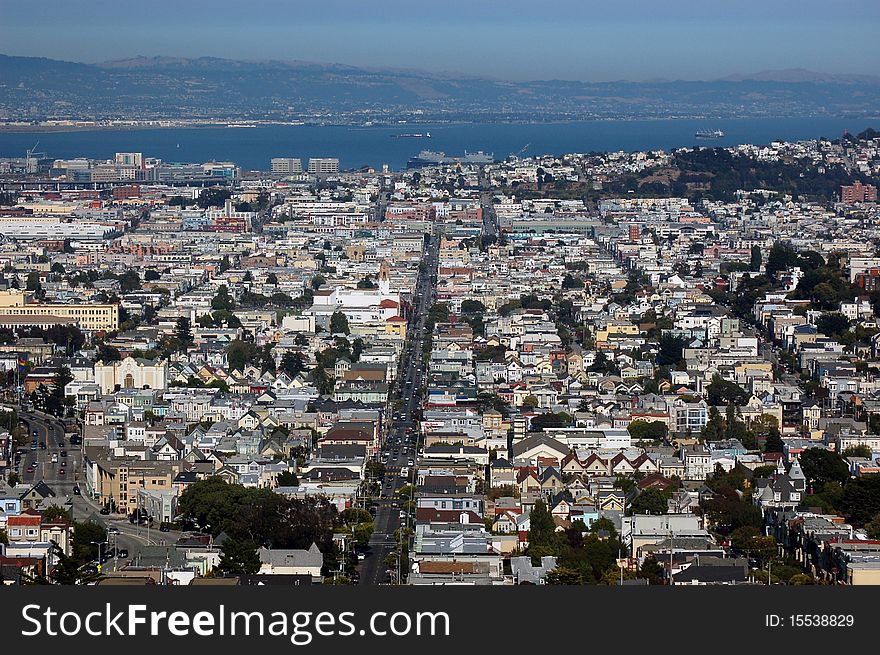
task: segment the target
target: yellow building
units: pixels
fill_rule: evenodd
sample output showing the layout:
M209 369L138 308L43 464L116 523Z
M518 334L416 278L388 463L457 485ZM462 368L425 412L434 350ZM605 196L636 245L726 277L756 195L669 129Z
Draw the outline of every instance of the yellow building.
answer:
M166 462L133 460L107 461L97 461L94 488L95 495L102 504L113 504L119 512L131 513L138 508L138 490L173 491L172 481L178 470L176 463Z
M406 340L407 328L407 320L400 316L393 316L385 320L385 333L397 336L402 340Z
M47 317L65 320L75 324L84 331L114 331L119 329L119 304L47 304L31 302L31 294L26 292L11 290L0 292L0 316L15 316L33 319L35 323L43 323Z

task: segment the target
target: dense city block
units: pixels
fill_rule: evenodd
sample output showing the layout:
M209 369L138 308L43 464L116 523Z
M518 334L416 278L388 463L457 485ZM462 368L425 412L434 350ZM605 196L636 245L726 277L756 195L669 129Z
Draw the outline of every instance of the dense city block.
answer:
M171 163L141 152L118 152L113 159L59 158L38 151L0 160L0 575L3 584L285 585L880 585L880 209L880 134L869 129L838 138L666 151L583 153L548 156L422 153L408 169L345 169L335 157L276 156L257 172L226 161Z

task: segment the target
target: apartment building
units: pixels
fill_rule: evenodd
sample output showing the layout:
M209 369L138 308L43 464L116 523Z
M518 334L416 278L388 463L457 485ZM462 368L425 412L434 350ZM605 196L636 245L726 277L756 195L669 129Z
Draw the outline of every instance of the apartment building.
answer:
M15 316L33 320L35 324L43 324L49 319L56 319L76 325L84 331L114 331L119 329L119 304L71 304L67 303L49 304L34 302L28 302L29 293L15 290L0 292L0 316Z

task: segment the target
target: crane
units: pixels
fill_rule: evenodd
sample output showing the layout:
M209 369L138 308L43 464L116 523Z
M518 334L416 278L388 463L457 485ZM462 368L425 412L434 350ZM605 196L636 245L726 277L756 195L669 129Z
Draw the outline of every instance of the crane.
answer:
M525 152L527 151L531 144L527 143L526 145L517 152L515 153L511 153L510 158L512 158L516 159Z

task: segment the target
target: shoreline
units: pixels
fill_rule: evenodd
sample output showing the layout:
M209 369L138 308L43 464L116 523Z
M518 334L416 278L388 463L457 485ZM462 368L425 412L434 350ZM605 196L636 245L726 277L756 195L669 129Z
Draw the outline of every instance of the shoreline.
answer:
M349 128L355 130L382 130L405 129L412 127L434 127L474 125L535 125L565 125L581 123L608 123L702 121L741 121L760 120L849 119L856 121L875 122L880 120L880 113L876 116L853 117L849 116L826 115L738 117L700 116L636 117L615 117L574 119L550 121L545 120L501 121L475 121L409 122L398 124L376 124L368 125L349 123L273 122L250 123L246 126L223 122L189 123L158 125L153 123L116 125L10 125L0 123L0 134L37 134L124 131L182 130L187 129L210 130L239 129L256 129L272 127L316 127Z

